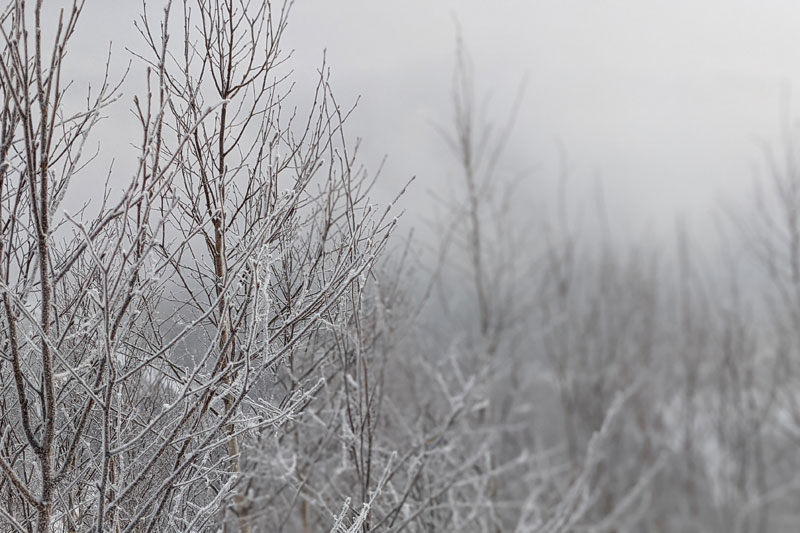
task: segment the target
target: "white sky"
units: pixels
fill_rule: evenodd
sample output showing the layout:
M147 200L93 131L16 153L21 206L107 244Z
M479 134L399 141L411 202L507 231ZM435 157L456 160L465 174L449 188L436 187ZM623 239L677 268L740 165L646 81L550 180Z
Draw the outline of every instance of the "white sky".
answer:
M788 98L800 85L800 3L793 1L672 1L628 0L606 1L539 1L407 0L403 2L300 0L295 9L292 29L300 62L308 65L319 58L318 50L326 46L337 89L343 94L359 93L363 96L355 129L368 140L369 151L389 153L391 172L419 175L422 182L437 183L444 169L437 161L442 147L428 123L446 119L455 35L453 18L457 16L474 59L479 82L494 95L495 110L505 112L521 80L527 75L527 89L511 157L521 169L532 165L551 170L557 154L557 142L562 142L579 182L601 176L614 211L639 223L671 227L676 213L703 220L722 197L735 197L750 188L763 141L776 142Z
M363 137L364 159L373 167L385 153L390 158L380 190L394 190L412 174L419 178L407 204L415 215L428 209L426 190L439 188L448 175L443 145L430 124L447 122L457 16L473 58L481 92L492 95L492 109L505 114L521 80L527 76L527 91L509 156L509 166L521 169L538 166L531 178L531 194L540 190L537 184L551 179L559 141L565 147L577 182L589 182L601 175L613 213L629 225L671 226L676 213L703 220L721 197L737 197L748 189L760 160L760 141L776 143L787 101L796 100L800 86L800 1L690 0L619 0L613 1L511 0L297 0L290 21L287 47L296 49L293 65L300 83L311 79L325 48L338 99L348 103L362 96L349 133ZM117 59L125 57L124 46L139 45L131 23L140 3L135 1L89 0L82 26L82 68L90 75L108 40L114 40ZM125 95L118 113L125 115L131 96ZM103 139L110 144L126 142L123 137Z

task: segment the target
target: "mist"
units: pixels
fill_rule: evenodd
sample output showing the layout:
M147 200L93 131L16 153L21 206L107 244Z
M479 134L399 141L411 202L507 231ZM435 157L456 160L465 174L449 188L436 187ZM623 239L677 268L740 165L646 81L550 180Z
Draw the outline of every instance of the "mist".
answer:
M395 4L349 0L258 3L239 0L125 3L63 0L48 5L8 1L0 12L0 298L0 485L0 529L20 531L372 531L543 532L797 531L800 453L800 159L797 114L799 6L794 3L617 1L584 5L556 2L411 1Z

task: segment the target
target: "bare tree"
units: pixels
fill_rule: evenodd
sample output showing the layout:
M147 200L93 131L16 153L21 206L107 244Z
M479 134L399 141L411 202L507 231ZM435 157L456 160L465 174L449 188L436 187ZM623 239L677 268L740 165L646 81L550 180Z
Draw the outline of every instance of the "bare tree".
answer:
M358 168L341 129L347 114L332 97L323 67L306 118L284 107L291 89L279 44L290 7L234 1L168 3L157 25L146 8L138 26L150 51L139 56L147 65L147 93L133 101L141 127L140 157L121 192L107 191L97 214L59 215L58 206L72 178L83 169L82 149L103 108L113 101L117 89L107 79L90 95L85 110L66 110L63 61L84 6L77 1L61 15L51 43L43 30L46 11L41 3L11 2L2 13L4 46L0 68L3 94L2 162L3 362L11 371L3 383L3 514L16 529L134 531L156 528L186 531L234 521L242 531L251 527L253 477L246 474L249 442L274 433L305 408L326 377L315 371L331 352L335 329L348 326L362 302L356 295L387 242L394 220L368 203L369 179ZM274 378L286 374L289 386L274 387Z

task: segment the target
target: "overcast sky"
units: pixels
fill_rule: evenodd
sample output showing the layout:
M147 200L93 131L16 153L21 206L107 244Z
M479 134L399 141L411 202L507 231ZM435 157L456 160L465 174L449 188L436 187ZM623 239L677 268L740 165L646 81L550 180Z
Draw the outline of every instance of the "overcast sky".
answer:
M428 123L446 119L455 35L453 17L457 17L474 60L479 83L493 94L494 109L504 112L523 77L527 76L527 88L511 156L520 167L551 168L561 141L579 181L601 176L612 205L640 221L671 225L676 213L702 219L722 197L737 196L749 189L760 154L759 143L777 141L783 114L800 87L800 3L793 1L658 1L636 0L600 1L448 1L414 0L399 2L300 0L294 12L292 38L301 64L312 63L325 46L338 90L343 94L360 93L362 99L355 129L366 138L369 151L389 153L392 172L418 174L423 183L438 181L442 167L435 161L442 148Z
M405 0L297 0L290 21L287 46L295 49L294 65L298 81L311 80L325 48L337 97L345 103L362 97L349 132L364 138L364 159L374 167L384 154L389 157L383 188L391 191L411 175L419 176L414 193L408 197L413 211L426 210L425 190L440 188L448 168L443 145L431 124L447 122L457 19L473 58L481 94L492 94L491 109L504 114L523 79L527 78L525 97L508 157L509 166L530 171L531 192L551 178L559 142L565 147L578 184L601 177L615 216L644 225L670 226L676 213L702 220L723 196L738 196L748 189L760 158L760 141L776 142L790 101L798 102L800 83L800 3L793 1L683 0L549 1ZM89 0L81 32L87 74L97 67L98 45L113 38L118 58L126 57L122 47L137 43L131 24L139 2ZM131 99L127 95L121 104L123 113Z

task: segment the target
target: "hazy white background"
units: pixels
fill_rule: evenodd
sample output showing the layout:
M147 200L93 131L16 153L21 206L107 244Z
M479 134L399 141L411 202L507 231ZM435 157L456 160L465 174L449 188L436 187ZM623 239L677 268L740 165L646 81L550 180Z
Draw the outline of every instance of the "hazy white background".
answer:
M363 138L363 158L373 169L385 154L390 156L380 188L387 195L413 174L419 178L405 201L413 218L429 210L427 190L440 188L447 178L449 160L432 124L447 123L457 19L474 60L480 94L489 96L489 109L503 117L524 78L527 83L519 120L508 154L508 169L528 171L531 195L544 194L538 184L552 182L560 143L564 147L573 170L574 190L602 178L612 216L629 227L671 228L676 214L702 224L722 198L735 198L748 191L760 161L763 141L776 145L800 88L800 3L795 1L685 0L662 2L643 0L589 1L365 0L297 0L291 17L287 45L295 49L293 63L298 83L311 82L326 50L335 90L343 104L362 97L349 132ZM142 5L137 1L88 0L83 24L92 24L95 32L79 33L81 45L73 64L91 78L105 54L105 43L113 39L117 68L128 55L124 47L142 48L131 23ZM127 112L133 95L129 89L105 125L103 144L121 149L138 134Z

